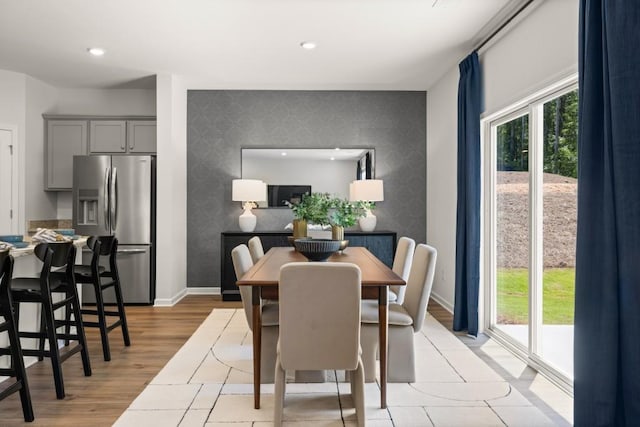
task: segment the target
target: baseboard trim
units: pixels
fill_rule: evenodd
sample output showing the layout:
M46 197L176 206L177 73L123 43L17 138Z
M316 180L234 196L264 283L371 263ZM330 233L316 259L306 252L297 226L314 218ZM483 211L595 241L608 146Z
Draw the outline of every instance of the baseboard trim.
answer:
M446 300L439 295L433 292L432 292L430 296L431 298L452 314L453 314L454 310L454 306Z
M182 299L187 295L186 287L177 294L171 298L156 298L154 301L154 307L171 307L178 303Z
M219 287L188 287L189 288L186 288L188 296L189 295L221 295L221 288Z
M156 298L154 301L154 307L169 307L173 306L182 300L185 296L190 295L221 295L221 287L194 287L192 288L186 288L182 290L172 298Z

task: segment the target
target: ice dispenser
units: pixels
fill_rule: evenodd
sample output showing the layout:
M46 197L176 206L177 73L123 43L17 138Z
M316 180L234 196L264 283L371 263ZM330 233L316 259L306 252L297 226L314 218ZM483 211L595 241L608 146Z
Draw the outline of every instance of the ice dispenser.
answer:
M77 225L98 225L99 191L98 189L80 189L78 192L78 202L77 206L78 210L77 215Z

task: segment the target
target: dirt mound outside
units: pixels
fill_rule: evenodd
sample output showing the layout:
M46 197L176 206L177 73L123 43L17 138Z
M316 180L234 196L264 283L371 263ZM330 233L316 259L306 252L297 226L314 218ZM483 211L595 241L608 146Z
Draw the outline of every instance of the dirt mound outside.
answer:
M577 221L577 179L546 173L543 176L543 260L545 268L562 267L575 267L575 241ZM497 202L498 220L497 241L498 255L497 264L498 268L527 268L529 263L529 236L528 217L529 195L529 172L497 172Z

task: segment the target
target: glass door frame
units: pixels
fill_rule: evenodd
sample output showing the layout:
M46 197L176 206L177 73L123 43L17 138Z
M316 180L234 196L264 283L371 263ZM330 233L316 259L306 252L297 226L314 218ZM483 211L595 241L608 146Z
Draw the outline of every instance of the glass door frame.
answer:
M578 76L574 74L539 91L506 108L481 118L481 144L484 152L483 171L483 211L482 275L482 292L484 304L480 321L484 332L501 343L530 366L543 374L556 384L571 394L573 393L573 380L545 361L540 355L542 338L543 306L543 173L544 103L578 89ZM496 190L497 172L497 127L528 114L529 120L528 168L529 172L528 217L529 230L528 307L528 343L526 347L496 326L497 312L497 270L496 266L497 244L497 194Z

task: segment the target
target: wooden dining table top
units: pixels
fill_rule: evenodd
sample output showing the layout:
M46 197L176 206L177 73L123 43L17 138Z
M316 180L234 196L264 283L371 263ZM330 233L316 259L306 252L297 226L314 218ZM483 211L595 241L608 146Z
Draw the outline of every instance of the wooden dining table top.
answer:
M330 256L327 262L343 262L357 264L361 270L361 282L363 287L370 286L393 285L405 285L405 281L391 270L388 266L383 263L364 247L348 247L341 252L337 252ZM273 247L236 283L240 286L278 286L280 267L285 264L293 262L309 262L306 257L291 247Z

